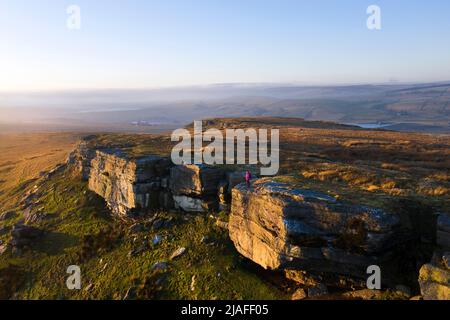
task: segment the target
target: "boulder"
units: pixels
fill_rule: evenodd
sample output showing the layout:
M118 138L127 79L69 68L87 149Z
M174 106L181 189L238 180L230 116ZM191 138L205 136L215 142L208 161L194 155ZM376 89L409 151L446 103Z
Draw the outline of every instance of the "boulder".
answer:
M96 156L91 162L91 166L89 178L89 189L93 191L104 198L112 212L121 215L126 215L137 211L141 212L150 209L159 208L159 194L161 187L160 177L168 174L170 163L166 158L155 156L149 156L137 159L130 159L118 152L108 151L96 151Z
M177 258L185 254L186 252L186 248L182 247L180 247L180 248L173 252L170 258L170 260L176 259Z
M381 263L390 247L396 244L395 236L400 223L399 218L380 209L366 206L354 206L341 203L330 196L316 191L293 188L286 184L276 182L268 177L254 182L254 187L250 190L242 183L232 190L232 200L229 224L229 235L236 248L241 254L267 269L296 269L309 271L328 272L357 277L365 278L367 266Z
M208 195L213 195L217 194L219 182L221 181L224 175L224 171L222 169L215 167L203 165L180 165L171 168L170 177L170 188L173 194L178 195L184 195L196 197Z
M292 300L302 300L306 298L307 298L307 294L304 289L300 288L299 288L292 294L291 299Z
M433 263L422 265L419 274L419 282L422 296L424 300L450 300L450 270L441 265Z
M203 200L182 195L178 196L174 195L173 197L175 204L175 208L180 208L185 211L190 212L205 212L204 204Z

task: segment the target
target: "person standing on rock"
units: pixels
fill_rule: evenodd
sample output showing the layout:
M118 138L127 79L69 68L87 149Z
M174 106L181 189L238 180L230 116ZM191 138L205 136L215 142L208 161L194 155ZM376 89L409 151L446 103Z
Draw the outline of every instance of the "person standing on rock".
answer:
M250 188L250 181L252 178L251 174L249 170L246 170L245 176L245 180L248 188Z

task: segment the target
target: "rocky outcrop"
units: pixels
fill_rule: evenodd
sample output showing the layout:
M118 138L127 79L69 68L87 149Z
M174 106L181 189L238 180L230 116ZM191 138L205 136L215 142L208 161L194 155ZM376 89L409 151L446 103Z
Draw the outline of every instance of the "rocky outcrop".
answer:
M419 273L419 281L422 297L423 295L424 300L450 300L450 270L447 259L450 257L450 252L442 253L436 252L431 262L422 266Z
M138 211L143 212L148 209L156 208L160 207L160 198L164 201L164 196L160 196L160 193L165 191L161 189L161 178L167 176L169 172L170 164L169 160L165 158L154 156L149 156L136 159L130 159L121 153L103 150L97 150L96 155L91 161L90 165L89 180L89 189L95 192L105 199L110 209L116 214L125 215Z
M211 195L217 194L218 186L224 175L224 171L218 168L204 165L180 165L172 168L170 174L170 188L173 193L177 195L184 195L196 197Z
M170 177L170 189L173 194L173 198L175 203L175 207L188 212L203 212L209 210L214 210L218 208L218 201L219 199L217 194L223 179L224 179L225 173L222 169L216 167L203 165L179 165L171 168Z
M325 194L309 190L294 189L286 184L278 183L268 178L255 181L250 191L244 183L237 186L232 190L232 200L229 224L229 234L237 249L241 254L268 269L289 269L312 270L319 272L329 272L357 277L366 277L366 270L369 265L382 263L391 246L397 243L396 235L399 228L399 218L380 209L364 206L356 206L346 205Z
M422 297L423 295L424 300L450 300L450 215L446 213L441 213L437 220L437 247L433 255L431 262L422 266L419 275L419 281Z
M185 211L190 212L204 212L205 210L205 206L204 202L200 199L190 197L183 195L174 195L173 198L175 202L175 206L176 208L180 208Z
M72 166L74 170L80 174L83 180L88 180L90 175L91 166L91 162L96 156L96 152L99 148L93 148L89 146L88 141L83 140L79 143L77 147L68 157L67 164Z
M89 188L105 199L110 209L116 214L125 215L132 213L144 213L148 209L170 209L174 208L189 212L202 212L219 209L227 210L231 199L231 189L244 180L244 173L226 172L220 167L205 165L182 165L174 166L169 158L154 156L141 157L137 159L131 158L119 149L112 149L95 143L92 137L86 137L70 155L67 162L71 168L80 174L82 178L89 181Z

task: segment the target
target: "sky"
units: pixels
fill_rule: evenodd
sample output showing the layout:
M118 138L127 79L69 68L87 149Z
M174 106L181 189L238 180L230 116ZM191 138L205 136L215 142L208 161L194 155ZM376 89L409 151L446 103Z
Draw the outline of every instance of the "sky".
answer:
M450 81L450 0L413 1L399 0L347 0L343 1L329 0L157 0L0 0L0 91L33 91L114 88L154 88L176 86L204 85L216 83L276 83L323 84ZM377 4L381 10L381 30L369 30L366 25L368 5ZM81 30L67 29L68 5L78 5L81 10Z

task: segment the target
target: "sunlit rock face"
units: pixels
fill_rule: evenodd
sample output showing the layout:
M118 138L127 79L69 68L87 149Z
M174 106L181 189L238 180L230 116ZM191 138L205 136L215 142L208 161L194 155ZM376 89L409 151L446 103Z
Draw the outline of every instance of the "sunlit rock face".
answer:
M224 178L224 171L219 168L202 165L196 165L181 165L173 167L170 174L170 188L174 195L185 195L195 197L214 195L217 193L219 183Z
M119 153L108 150L97 150L96 155L92 160L90 165L89 184L89 189L93 191L104 198L112 212L121 215L126 215L134 211L145 211L145 209L157 208L160 206L161 178L168 175L170 166L170 162L168 159L155 156L149 156L137 159L130 159Z
M387 213L380 209L364 206L351 206L339 202L329 195L309 190L295 189L286 184L278 183L268 178L256 180L249 190L245 184L240 184L233 189L229 227L230 237L241 254L268 269L281 269L288 268L326 272L364 277L368 266L383 261L383 257L396 242L396 236L400 222L397 216Z
M72 165L76 172L80 174L83 180L89 180L90 171L91 167L91 162L96 156L96 149L89 148L86 141L81 141L78 145L76 149L69 155L68 161L67 161L69 165Z
M204 212L208 210L214 210L218 208L219 199L218 195L218 191L225 176L225 172L222 169L215 167L203 165L179 165L171 168L169 184L170 184L170 189L173 194L173 198L175 203L175 207L187 212Z

